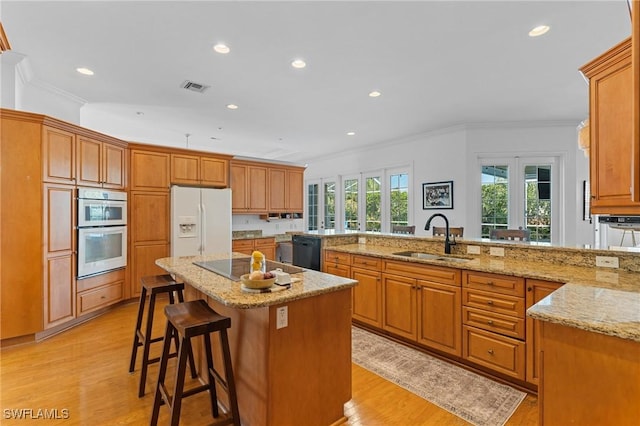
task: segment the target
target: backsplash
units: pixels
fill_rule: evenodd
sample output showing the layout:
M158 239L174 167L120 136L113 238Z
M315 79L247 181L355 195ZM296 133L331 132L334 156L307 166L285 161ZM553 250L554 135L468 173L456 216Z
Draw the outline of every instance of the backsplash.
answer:
M257 215L242 215L234 214L232 217L232 229L233 233L241 231L251 231L258 230L262 232L262 236L267 236L279 234L283 234L287 232L304 230L304 219L284 219L268 221L262 219Z

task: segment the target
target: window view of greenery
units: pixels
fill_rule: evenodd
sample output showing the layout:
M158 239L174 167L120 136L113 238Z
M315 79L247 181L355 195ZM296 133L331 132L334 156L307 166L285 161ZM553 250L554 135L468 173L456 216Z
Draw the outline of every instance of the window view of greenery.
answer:
M481 187L482 219L481 217L481 237L485 238L489 238L492 229L506 229L508 226L508 202L509 198L508 189L508 166L500 165L491 165L487 166L482 166Z
M324 184L324 229L335 229L335 213L336 191L336 186L335 182L329 182Z
M307 215L308 219L308 230L317 230L318 208L319 195L318 194L318 184L309 184L308 187L308 211Z
M346 179L344 182L344 203L345 225L345 230L359 230L358 215L358 179Z
M526 228L530 230L530 240L540 242L550 242L551 240L551 167L550 165L531 165L525 167L525 192L526 196L525 205L525 218Z
M366 180L366 217L365 230L379 232L381 231L381 181L380 177L368 177Z
M391 217L390 230L395 225L408 225L408 174L390 175L390 211Z

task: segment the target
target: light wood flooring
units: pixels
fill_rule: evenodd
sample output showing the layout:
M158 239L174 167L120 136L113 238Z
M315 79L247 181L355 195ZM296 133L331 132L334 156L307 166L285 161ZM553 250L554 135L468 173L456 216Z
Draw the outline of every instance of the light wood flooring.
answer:
M137 398L140 359L133 375L128 370L137 306L137 302L124 305L86 323L38 343L31 343L2 349L0 353L0 424L5 425L47 424L82 425L140 425L149 424L158 364L149 366L146 394L143 398ZM355 426L400 425L464 425L468 423L388 381L353 364L353 398L345 407L345 415L349 418L347 425ZM214 425L219 421L212 418L207 393L202 393L183 400L181 425ZM537 399L529 395L509 420L507 426L536 425L538 417ZM7 418L7 410L32 409L33 416L46 409L62 418L68 412L68 419L28 421ZM155 335L161 335L165 329L162 309L157 309L154 324ZM159 424L168 424L168 409L162 406ZM159 353L160 344L154 344L153 353ZM173 377L170 370L167 378Z

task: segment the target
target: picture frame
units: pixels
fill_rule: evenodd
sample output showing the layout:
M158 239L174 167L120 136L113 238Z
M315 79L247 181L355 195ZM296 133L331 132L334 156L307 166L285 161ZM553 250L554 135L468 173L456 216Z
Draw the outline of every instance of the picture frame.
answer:
M422 183L423 190L423 210L434 209L453 209L453 181L442 181L438 182Z

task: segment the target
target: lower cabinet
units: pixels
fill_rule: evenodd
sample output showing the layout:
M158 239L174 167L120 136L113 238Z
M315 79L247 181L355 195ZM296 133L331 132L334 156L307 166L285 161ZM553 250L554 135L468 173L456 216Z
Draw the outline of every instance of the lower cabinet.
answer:
M417 314L416 309L417 304L416 295L416 279L392 275L384 273L382 279L382 305L383 303L382 328L385 330L408 339L416 340L417 336L416 329L417 328L416 319Z
M351 278L358 281L358 285L353 288L352 301L352 318L362 322L379 328L382 327L382 307L381 303L382 297L381 275L380 268L380 260L372 258L367 262L371 265L367 265L366 257L354 255L352 259L351 274Z
M124 299L125 281L125 269L118 270L96 276L83 279L77 281L77 292L76 299L77 315L79 316L105 307L116 303Z
M255 250L261 251L265 255L266 259L275 260L276 256L276 245L274 237L268 237L264 238L248 239L232 240L232 251L249 255Z
M463 328L463 357L470 361L501 373L521 380L525 380L525 343L519 340L503 336L499 334L464 325Z
M138 297L141 292L141 278L145 276L166 274L166 271L156 265L154 260L169 256L169 244L141 244L133 247L131 257L132 261L131 274L131 297Z
M75 256L70 254L54 257L46 258L44 281L44 328L47 329L62 324L75 318Z
M461 291L460 287L432 282L424 280L418 280L417 329L417 343L456 356L461 356L461 316L460 312L461 300Z

